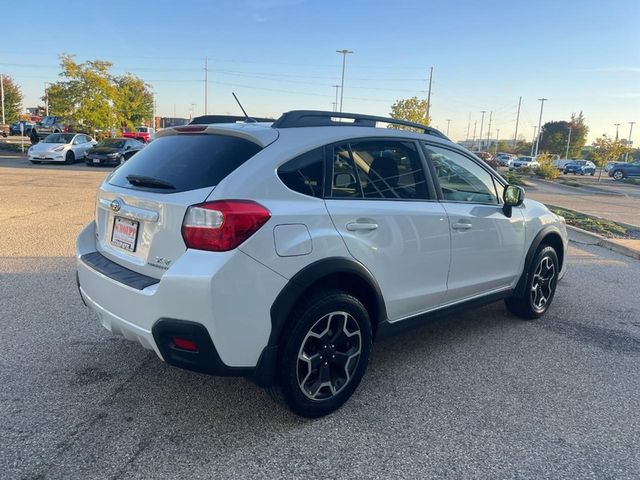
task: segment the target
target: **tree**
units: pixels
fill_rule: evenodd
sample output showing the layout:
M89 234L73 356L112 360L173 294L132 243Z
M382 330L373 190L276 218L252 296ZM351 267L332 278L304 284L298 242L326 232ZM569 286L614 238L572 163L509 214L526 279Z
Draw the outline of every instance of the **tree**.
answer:
M118 92L117 98L115 104L120 126L131 128L141 124L152 117L153 113L153 95L143 80L130 74L126 74L115 79Z
M592 151L594 163L600 168L598 179L599 183L602 173L602 169L606 166L607 162L613 161L617 161L629 150L622 140L615 140L604 135L600 138L596 139L593 145L595 147Z
M23 98L20 88L11 77L5 74L3 74L4 98L4 107L5 121L10 122L17 121L21 112L21 109ZM0 116L0 122L2 119Z
M86 131L107 130L120 126L132 127L151 117L153 101L152 95L147 85L140 78L128 73L119 77L111 74L112 62L95 60L77 64L73 56L65 54L60 57L62 80L51 85L48 90L48 97L51 114L61 116L67 121L78 124Z
M430 125L430 118L426 117L427 101L425 100L421 100L414 96L410 98L396 101L391 107L390 116L395 119L404 120L424 125ZM409 128L397 125L390 125L390 128L403 129Z
M540 141L540 150L559 155L564 157L566 153L567 142L569 139L569 129L571 129L571 137L569 145L569 158L576 158L579 154L581 149L585 144L589 128L585 125L582 111L577 115L572 113L570 122L564 121L552 121L544 124Z

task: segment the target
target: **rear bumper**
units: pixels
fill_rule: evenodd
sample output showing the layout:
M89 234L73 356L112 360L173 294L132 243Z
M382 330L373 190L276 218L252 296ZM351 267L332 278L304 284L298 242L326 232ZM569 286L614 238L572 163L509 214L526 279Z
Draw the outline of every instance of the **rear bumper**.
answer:
M137 282L127 274L144 276L126 269L104 257L105 261L116 265L115 271L99 259L100 253L96 252L95 223L91 222L78 236L76 251L79 289L83 299L90 308L95 311L101 323L107 330L139 343L146 348L154 350L161 359L180 367L221 376L238 375L254 377L267 368L264 359L272 357L268 343L271 330L270 308L286 280L238 250L216 254L188 249L155 283L148 285ZM199 347L199 356L173 349L166 331L175 331L176 335L193 337ZM85 261L93 255L93 262ZM127 272L115 272L118 268Z

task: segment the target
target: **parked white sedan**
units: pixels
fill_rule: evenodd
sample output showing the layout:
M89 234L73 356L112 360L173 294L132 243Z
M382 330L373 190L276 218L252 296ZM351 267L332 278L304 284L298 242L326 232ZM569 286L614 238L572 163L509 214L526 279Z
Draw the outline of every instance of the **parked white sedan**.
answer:
M37 164L44 161L49 162L64 162L68 164L73 164L74 162L85 158L86 151L94 146L97 142L89 136L84 134L66 133L53 133L44 138L45 139L29 148L28 152L28 156L31 163Z

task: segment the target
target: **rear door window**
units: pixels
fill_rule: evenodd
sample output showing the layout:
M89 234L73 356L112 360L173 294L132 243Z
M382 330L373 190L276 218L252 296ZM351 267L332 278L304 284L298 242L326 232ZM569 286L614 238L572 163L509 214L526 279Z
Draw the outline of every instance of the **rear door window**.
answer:
M174 187L158 189L159 193L174 193L215 186L229 174L261 150L260 146L247 140L235 137L220 135L196 134L198 135L172 135L156 139L114 172L109 181L111 185L127 188L148 190L154 189L132 185L126 178L131 175L150 178Z

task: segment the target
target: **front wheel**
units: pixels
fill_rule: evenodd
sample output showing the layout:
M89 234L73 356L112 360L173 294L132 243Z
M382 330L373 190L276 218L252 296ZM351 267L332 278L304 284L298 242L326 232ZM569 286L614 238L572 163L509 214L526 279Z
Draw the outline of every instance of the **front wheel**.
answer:
M30 136L30 141L32 145L37 144L39 141L39 137L36 131L34 130L32 130Z
M549 246L543 246L536 255L527 276L527 283L522 293L518 295L505 299L506 307L515 315L525 319L535 319L540 317L547 311L553 300L555 293L560 268L557 255L553 247Z
M75 156L73 152L72 151L68 151L65 156L65 163L68 165L75 163Z
M339 408L349 399L362 379L368 363L372 339L371 324L367 310L358 299L343 291L333 290L316 293L309 297L292 315L288 326L289 332L283 342L278 371L277 388L283 399L293 412L303 417L314 418L329 414Z

